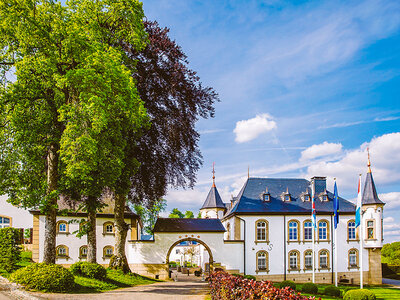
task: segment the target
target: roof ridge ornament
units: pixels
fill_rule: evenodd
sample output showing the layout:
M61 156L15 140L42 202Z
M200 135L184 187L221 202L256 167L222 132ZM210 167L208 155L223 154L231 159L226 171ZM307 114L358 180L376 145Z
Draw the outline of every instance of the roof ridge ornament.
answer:
M213 177L212 175L213 183L212 187L216 187L215 182L215 162L213 162L213 167L212 171Z
M370 155L369 151L369 147L367 147L368 162L367 164L368 168L368 173L372 173L371 168Z

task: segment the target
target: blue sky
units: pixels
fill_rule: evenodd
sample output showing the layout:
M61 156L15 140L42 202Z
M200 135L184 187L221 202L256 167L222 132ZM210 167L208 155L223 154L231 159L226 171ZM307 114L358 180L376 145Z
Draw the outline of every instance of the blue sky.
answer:
M198 212L211 186L211 163L216 162L216 183L224 202L229 202L231 194L236 195L246 179L248 166L252 177L297 177L328 176L328 189L333 190L333 178L337 177L340 195L352 201L356 198L358 174L362 172L364 181L367 161L366 147L370 148L373 174L381 199L387 203L385 207L385 242L400 240L400 196L400 2L396 1L205 1L143 0L146 17L172 29L170 33L188 56L191 68L197 71L203 83L212 87L219 93L221 102L216 104L216 115L214 119L200 120L196 126L201 133L200 147L204 157L204 164L198 174L198 182L193 190L170 190L167 196L169 212L173 207Z

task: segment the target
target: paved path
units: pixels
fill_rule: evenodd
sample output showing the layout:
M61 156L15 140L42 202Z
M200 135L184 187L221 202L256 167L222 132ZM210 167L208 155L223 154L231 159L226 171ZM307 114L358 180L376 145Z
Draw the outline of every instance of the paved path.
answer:
M45 299L59 300L64 299L80 300L87 299L100 299L129 300L133 299L148 300L156 299L157 300L179 300L190 299L203 300L209 291L207 283L200 281L200 278L194 278L193 275L190 276L178 275L178 282L171 281L167 282L161 282L148 285L120 289L102 293L92 294L51 294L33 293L38 297Z
M400 280L396 280L392 279L383 278L382 281L383 284L387 284L395 286L396 288L400 288Z

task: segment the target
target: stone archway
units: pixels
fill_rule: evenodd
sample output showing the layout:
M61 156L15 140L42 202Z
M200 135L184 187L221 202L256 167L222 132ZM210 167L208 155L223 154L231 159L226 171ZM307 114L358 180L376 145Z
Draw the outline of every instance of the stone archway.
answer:
M181 239L172 244L167 253L166 261L167 267L169 264L169 259L171 252L175 246L176 246L182 242L187 241L194 241L200 244L205 247L209 255L209 265L210 271L212 270L214 259L213 261L213 256L211 250L206 243L198 239L189 237L187 238Z

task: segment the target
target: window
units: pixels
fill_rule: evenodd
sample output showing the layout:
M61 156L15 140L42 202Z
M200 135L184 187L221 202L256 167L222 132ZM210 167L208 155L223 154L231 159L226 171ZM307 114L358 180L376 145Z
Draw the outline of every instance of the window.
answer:
M114 250L112 246L105 246L103 250L103 258L110 258L113 254Z
M289 268L293 270L295 270L299 269L298 263L299 261L298 256L298 252L296 251L292 251L290 252L289 253Z
M289 226L288 224L289 230L288 229L289 234L289 241L298 241L298 222L296 221L289 221Z
M374 221L372 220L368 220L367 223L367 238L370 239L374 239Z
M264 251L261 251L257 253L257 270L267 270L267 269L268 263L267 265L268 257L268 253Z
M287 194L284 196L284 200L286 201L290 201L291 200L291 196Z
M62 233L67 234L68 232L68 223L65 221L62 220L57 222L57 233Z
M266 194L268 193L264 194L263 195L263 201L268 202L270 201L270 194Z
M355 222L354 220L350 220L348 223L348 240L355 240L356 238L356 229Z
M263 241L267 242L268 240L268 222L265 220L258 220L256 223L256 242L259 241L263 242Z
M313 229L311 220L306 220L304 223L304 240L307 241L311 241L312 239L312 229Z
M305 260L304 261L304 265L305 269L311 269L312 267L312 251L308 250L306 250L304 256Z
M310 201L310 195L306 194L306 196L305 194L303 198L304 200L305 201Z
M114 234L114 224L111 222L105 222L103 225L103 234L105 235L109 234L110 235Z
M86 245L82 246L81 246L79 250L79 258L87 258L87 252L88 250Z
M320 269L325 269L329 267L328 262L329 262L328 257L329 257L328 252L327 250L321 250L319 253L319 265Z
M68 256L68 247L64 245L60 245L56 247L56 257L59 258L67 258Z
M327 195L323 195L322 197L322 201L327 201L328 200Z
M180 254L180 249L176 249L176 254Z
M1 218L0 216L0 228L6 228L11 226L11 219L7 217L2 216Z
M318 236L319 240L327 240L328 238L328 222L326 221L320 221L318 224L318 231L319 235Z
M349 267L357 267L358 265L358 251L356 249L352 249L350 250L349 251Z

